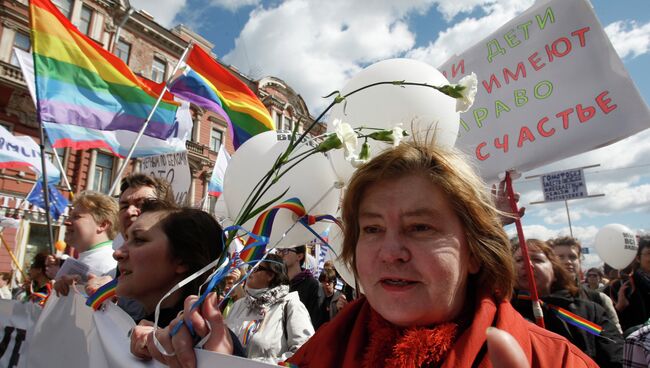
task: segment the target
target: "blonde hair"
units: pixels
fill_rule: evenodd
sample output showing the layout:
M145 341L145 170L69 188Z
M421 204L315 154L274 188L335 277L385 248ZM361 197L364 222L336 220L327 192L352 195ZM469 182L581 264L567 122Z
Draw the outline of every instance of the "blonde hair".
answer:
M471 256L479 262L481 268L476 276L477 287L486 290L491 290L496 299L507 298L511 295L514 284L515 275L507 236L498 218L498 212L494 207L486 186L467 163L462 155L456 151L416 142L404 142L395 148L385 151L358 169L350 180L342 206L342 215L344 226L344 236L342 258L357 275L355 250L359 235L358 213L360 203L368 187L382 180L391 180L409 175L423 175L444 192L463 226Z
M76 196L72 205L74 208L81 207L87 210L97 224L100 224L106 221L110 223L110 225L106 231L108 238L113 240L117 232L117 223L119 207L116 200L105 194L92 191L84 191Z

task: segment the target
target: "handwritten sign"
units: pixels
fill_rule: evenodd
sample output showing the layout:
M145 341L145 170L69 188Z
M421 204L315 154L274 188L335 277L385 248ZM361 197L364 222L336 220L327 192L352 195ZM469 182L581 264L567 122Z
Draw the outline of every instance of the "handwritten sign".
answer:
M546 174L541 176L541 180L545 201L559 201L586 197L588 195L583 170L581 169L571 169L573 170L560 171Z
M166 180L170 183L174 192L175 201L179 204L185 204L188 199L188 194L191 182L191 175L188 162L187 151L181 151L179 152L143 157L141 163L141 172L153 176Z
M564 158L610 144L650 127L650 111L628 74L596 17L592 8L587 0L554 0L537 2L532 7L462 54L453 58L439 68L454 83L467 74L475 71L479 81L477 97L474 106L461 116L459 137L456 146L474 158L482 176L489 180L496 178L498 174L511 169L525 171Z

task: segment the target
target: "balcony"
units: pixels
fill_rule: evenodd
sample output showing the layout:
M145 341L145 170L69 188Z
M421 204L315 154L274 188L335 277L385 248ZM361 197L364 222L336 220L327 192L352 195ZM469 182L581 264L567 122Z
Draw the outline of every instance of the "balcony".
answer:
M19 67L6 62L0 61L0 78L13 83L13 84L24 87L26 84L23 74Z

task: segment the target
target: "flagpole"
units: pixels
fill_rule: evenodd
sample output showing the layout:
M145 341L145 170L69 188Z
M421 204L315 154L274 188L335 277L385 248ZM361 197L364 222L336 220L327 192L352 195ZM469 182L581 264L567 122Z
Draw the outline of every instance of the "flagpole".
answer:
M147 127L149 122L152 118L164 95L167 90L168 83L174 76L185 59L188 53L193 46L193 42L190 41L170 75L165 82L165 84L157 100L144 123L122 164L108 194L111 195L116 189L121 180L121 178L138 143Z
M64 183L66 186L70 194L70 198L74 200L74 195L70 184L67 178L67 174L59 158L55 148L50 145L53 151L53 155L56 163L59 169L63 175L62 175Z
M40 101L38 89L38 83L35 83L36 108L37 120L39 124L40 138L41 160L42 168L43 188L45 204L46 222L47 222L48 234L49 248L52 254L55 254L53 232L50 211L49 195L46 164L45 157L45 136L40 110ZM29 18L30 28L30 35L32 40L35 40L33 20L32 18L31 3L30 6ZM36 78L36 67L35 52L33 52L32 56L34 64L34 73Z

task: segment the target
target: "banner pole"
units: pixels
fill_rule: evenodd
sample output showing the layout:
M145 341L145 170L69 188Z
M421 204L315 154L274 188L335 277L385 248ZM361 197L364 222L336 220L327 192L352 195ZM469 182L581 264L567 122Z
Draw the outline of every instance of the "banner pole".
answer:
M108 193L110 195L116 190L121 180L121 178L125 170L138 143L147 127L162 99L165 93L168 89L168 84L172 77L173 78L180 66L184 61L189 51L193 47L193 43L191 40L173 70L169 77L166 81L162 91L139 132L121 166Z
M527 265L526 272L529 284L529 288L533 309L533 314L536 320L536 324L541 327L545 328L543 316L543 312L541 306L534 277L533 269L524 235L522 224L518 215L519 211L515 198L510 171L507 171L505 177L508 196L512 212L516 217L515 222L521 251L524 263Z

